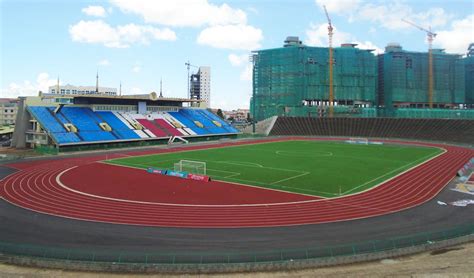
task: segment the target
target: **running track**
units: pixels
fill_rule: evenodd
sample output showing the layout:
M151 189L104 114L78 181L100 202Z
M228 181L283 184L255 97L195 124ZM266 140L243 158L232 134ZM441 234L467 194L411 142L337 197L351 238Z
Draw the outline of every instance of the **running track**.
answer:
M391 213L417 206L433 198L453 178L456 173L474 154L474 150L460 147L423 143L415 144L445 148L445 153L371 190L362 193L334 199L324 199L310 198L279 203L264 204L250 203L243 205L210 205L131 202L93 197L71 191L62 187L57 181L58 175L72 167L83 167L104 159L104 155L78 158L69 158L58 160L28 162L6 165L20 170L0 181L0 197L13 204L34 211L74 219L122 224L170 227L268 227L324 223L364 218ZM174 151L170 149L128 153L126 155L133 155ZM180 149L194 149L207 148L211 146L194 146ZM107 186L111 186L106 177L100 181ZM121 157L121 154L108 155L108 158ZM212 146L236 145L234 142ZM389 141L404 144L407 142Z

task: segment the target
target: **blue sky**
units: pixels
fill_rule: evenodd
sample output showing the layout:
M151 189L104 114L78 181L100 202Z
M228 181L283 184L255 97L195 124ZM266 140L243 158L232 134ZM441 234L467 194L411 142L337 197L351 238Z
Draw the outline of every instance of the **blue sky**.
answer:
M159 90L160 78L162 78L164 95L170 97L186 97L187 85L187 71L184 63L189 60L194 66L211 66L211 107L224 109L247 108L251 92L251 66L247 60L251 50L280 47L287 35L299 36L305 44L313 46L327 46L327 25L322 5L326 4L335 28L334 43L355 42L362 48L371 48L381 52L388 42L398 42L407 50L426 51L427 47L424 33L401 21L403 17L425 27L431 26L438 35L433 47L444 48L447 52L465 54L469 42L474 42L474 1L468 0L440 1L404 0L371 1L365 0L304 0L224 1L188 0L163 1L157 0L64 1L54 0L0 0L1 16L0 30L1 42L0 62L1 66L0 97L15 97L21 95L33 95L55 83L59 75L61 84L94 85L96 70L99 70L101 86L118 87L121 81L124 94L148 93Z

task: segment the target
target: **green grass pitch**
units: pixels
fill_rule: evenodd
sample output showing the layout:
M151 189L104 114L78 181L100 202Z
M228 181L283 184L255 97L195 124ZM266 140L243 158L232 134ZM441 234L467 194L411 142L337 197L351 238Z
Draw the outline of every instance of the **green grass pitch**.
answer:
M400 145L358 145L341 142L317 141L286 141L280 142L262 143L225 147L132 157L110 160L107 163L132 167L144 168L151 167L174 169L173 165L181 160L189 160L206 162L207 172L213 179L293 192L324 197L332 197L360 192L376 185L442 152L442 150L435 148Z

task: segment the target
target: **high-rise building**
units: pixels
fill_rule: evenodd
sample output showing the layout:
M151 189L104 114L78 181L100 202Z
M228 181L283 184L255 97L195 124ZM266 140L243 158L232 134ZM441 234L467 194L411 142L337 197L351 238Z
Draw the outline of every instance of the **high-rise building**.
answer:
M210 85L210 67L206 66L200 66L197 73L190 75L190 98L193 99L202 100L201 107L210 108L210 90L211 92Z
M466 100L466 104L470 107L474 108L474 43L471 43L468 48L468 51L465 60L465 82Z
M378 91L379 105L388 109L399 108L429 108L429 57L428 52L416 52L403 50L401 46L397 43L389 43L385 49L385 53L378 55ZM433 91L432 100L434 108L443 108L454 107L466 104L465 85L465 73L464 64L461 55L445 53L443 49L432 49L433 61Z
M285 41L283 47L261 50L253 52L253 98L250 106L251 110L255 108L255 120L262 120L275 115L298 116L315 116L327 114L327 109L329 105L329 49L324 47L312 47L304 45L297 37L289 36ZM333 49L333 84L334 96L333 103L335 111L339 113L343 107L370 107L375 106L377 65L376 57L371 50L356 49L356 44L344 44Z

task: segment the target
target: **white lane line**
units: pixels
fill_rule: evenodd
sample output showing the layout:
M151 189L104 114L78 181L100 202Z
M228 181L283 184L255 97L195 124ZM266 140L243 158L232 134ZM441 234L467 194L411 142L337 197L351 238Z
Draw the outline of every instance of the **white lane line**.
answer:
M282 179L278 181L270 183L270 185L272 185L285 181L297 178L303 176L310 174L310 172L305 172L307 173L304 173L294 176L288 178Z
M227 164L241 166L255 167L264 168L264 166L260 164L251 162L241 161L214 161L217 163Z
M430 154L411 162L406 164L380 176L373 179L358 186L352 188L346 191L342 192L343 196L344 195L347 193L351 192L368 184L379 179L388 175L401 169L409 166L413 164L415 164L415 167L419 165L414 163L419 163L417 162L422 161L433 155L434 154ZM381 182L384 183L388 181L389 180L385 180ZM403 172L399 174L402 174L406 172L406 171L405 171ZM438 156L438 155L434 157L432 158L434 158ZM411 168L407 170L408 171L409 170L413 168ZM443 154L444 152L440 153ZM397 177L399 176L398 174Z
M141 204L154 205L172 206L185 207L249 207L270 206L283 205L294 204L298 204L311 202L324 199L315 199L303 201L284 202L276 203L245 204L218 205L191 204L183 204L167 203L151 202L130 200L115 198L108 197L87 193L73 189L67 186L61 182L61 178L63 174L80 166L74 166L60 172L56 177L56 183L61 187L66 190L82 195L94 198L120 202ZM308 195L302 193L298 193L283 191L276 189L265 188L254 186L229 182L235 184L250 187L273 191L278 191L286 193L292 195L303 195L318 198L318 196Z

